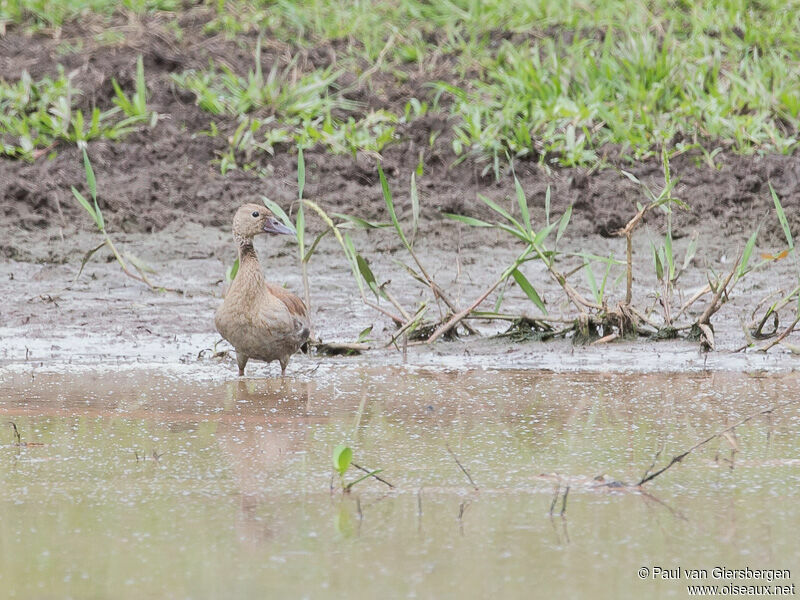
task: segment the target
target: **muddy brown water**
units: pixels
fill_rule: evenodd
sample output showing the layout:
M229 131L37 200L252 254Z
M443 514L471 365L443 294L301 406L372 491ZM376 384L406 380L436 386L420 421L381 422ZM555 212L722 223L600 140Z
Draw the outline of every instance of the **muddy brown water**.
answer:
M598 486L597 475L609 481L637 482L663 445L659 463L748 415L795 396L798 375L701 374L604 374L336 366L296 379L199 380L142 369L121 373L34 373L6 369L0 376L0 587L8 598L276 598L386 598L685 597L687 580L639 579L640 568L707 568L707 584L765 584L712 578L713 568L789 569L792 578L800 571L797 536L800 514L800 406L787 406L742 425L730 437L713 440L640 490ZM394 488L371 479L358 484L348 496L332 490L331 449L340 442L352 446L356 463L380 473ZM475 481L476 491L457 465L449 447ZM559 516L565 487L570 486L564 517ZM561 487L553 516L549 514L557 486ZM17 426L21 442L18 446L9 420Z

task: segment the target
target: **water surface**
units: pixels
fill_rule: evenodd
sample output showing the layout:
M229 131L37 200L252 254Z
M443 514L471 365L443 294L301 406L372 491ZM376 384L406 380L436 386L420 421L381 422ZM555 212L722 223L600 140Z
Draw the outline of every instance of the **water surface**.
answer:
M604 375L493 371L445 371L377 368L335 368L308 381L265 379L217 382L188 381L153 372L58 374L3 374L0 380L0 587L8 598L375 598L686 597L686 581L639 580L640 567L743 568L800 569L800 408L791 405L758 417L704 446L640 490L597 485L602 481L638 482L660 448L659 466L701 439L765 407L796 398L796 375ZM355 463L380 472L393 488L370 478L342 496L331 469L330 450L341 442L353 447ZM475 481L476 490L456 463L456 457ZM565 487L570 486L565 511L560 515ZM18 446L10 421L21 434Z

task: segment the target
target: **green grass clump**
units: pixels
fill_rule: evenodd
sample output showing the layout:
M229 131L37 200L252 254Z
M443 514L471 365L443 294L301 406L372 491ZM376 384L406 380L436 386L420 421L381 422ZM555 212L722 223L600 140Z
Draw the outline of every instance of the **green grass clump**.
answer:
M26 72L17 82L9 83L0 79L0 154L27 159L34 158L37 149L49 147L57 140L73 142L86 141L102 137L115 139L131 130L130 123L112 123L111 118L119 109L102 112L96 108L88 115L74 108L74 100L80 93L60 71L59 76L53 79L47 77L34 82Z
M136 90L132 98L128 98L114 80L117 96L114 102L119 106L103 112L95 106L89 114L75 107L75 101L81 94L59 66L58 76L54 78L46 77L35 82L25 71L19 80L13 83L0 79L0 154L30 160L36 157L41 150L51 147L58 141L77 143L100 138L117 139L134 130L144 121L155 120L156 115L147 110L143 67L140 57L137 68L137 81ZM123 118L118 118L121 111Z
M337 83L344 71L331 68L319 69L304 73L299 72L294 60L281 69L276 61L267 75L263 74L261 64L261 45L259 40L255 53L255 66L245 76L239 75L224 65L218 68L212 64L208 70L191 70L173 76L173 80L181 87L194 93L198 106L212 114L239 117L240 124L230 138L229 151L222 157L221 168L223 172L236 167L236 155L242 155L248 162L258 150L273 154L275 144L289 144L307 148L321 143L334 153L354 153L359 150L378 152L393 139L398 117L387 111L372 111L364 115L360 103L347 98Z
M521 46L504 42L486 70L486 78L467 90L443 84L439 89L455 98L451 112L461 120L455 127L454 149L458 155L468 150L492 156L507 150L516 155L556 156L561 165L570 166L594 162L604 144L620 144L636 159L654 154L663 145L681 148L713 144L725 140L735 151L745 153L764 148L788 154L797 147L800 86L797 66L782 49L770 49L763 53L742 49L735 62L724 56L720 48L708 47L700 39L685 40L668 32L661 40L643 31L638 34L607 32L603 41L592 38L572 40L569 45L548 39Z
M798 0L652 1L645 3L628 0L449 0L445 3L422 0L207 0L212 17L205 28L241 42L244 31L269 32L269 38L289 43L287 50L299 56L310 50L330 56L328 68L308 70L297 61L278 63L262 74L259 42L254 67L244 74L220 65L177 75L175 82L195 94L200 108L230 120L226 132L237 128L222 170L261 151L272 152L275 145L325 145L331 152L379 151L396 138L395 127L403 118L398 107L387 104L385 91L410 82L420 101L451 117L445 137L458 157L474 156L497 167L506 154L564 166L600 164L609 152L632 161L657 155L664 147L672 154L695 149L709 157L720 151L794 153L800 139L800 13ZM109 0L0 0L0 23L54 24L93 13L110 14L118 6ZM125 0L122 8L140 13L152 9L180 10L178 0ZM369 114L348 96L340 75L351 73L360 92L371 93Z
M141 13L151 10L174 11L181 7L181 0L102 0L0 0L0 22L21 23L27 23L34 28L49 27L60 27L65 21L91 13L108 15L121 8Z
M772 0L755 3L741 0L689 3L658 0L645 4L627 1L530 0L525 2L460 0L432 3L415 0L379 2L316 0L301 3L229 0L218 4L219 15L236 15L236 27L268 27L277 37L308 46L334 41L346 41L346 51L337 50L339 62L356 72L377 67L391 73L410 63L429 76L438 96L450 100L454 129L453 149L457 154L493 158L504 155L529 156L566 166L596 163L611 144L633 160L658 154L662 145L679 152L698 147L708 153L719 147L741 153L768 152L792 153L797 147L800 121L800 67L795 59L800 51L798 4ZM443 57L461 82L438 83L436 66Z

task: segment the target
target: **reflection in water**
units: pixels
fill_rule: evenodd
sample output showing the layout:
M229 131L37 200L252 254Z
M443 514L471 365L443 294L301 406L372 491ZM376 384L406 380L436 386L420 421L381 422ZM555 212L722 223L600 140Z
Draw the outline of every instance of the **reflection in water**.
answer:
M0 382L0 418L18 426L19 441L9 425L0 432L0 588L7 597L173 597L206 598L272 596L324 598L355 597L528 597L532 595L604 598L686 596L680 584L638 580L636 572L642 565L789 568L796 566L796 530L800 522L800 410L795 406L759 417L702 447L640 491L612 486L615 481L633 482L700 440L779 400L793 398L797 376L699 375L600 375L372 368L333 370L310 381L244 379L220 383L184 381L150 373L21 376L6 374ZM340 442L352 446L357 464L381 472L395 489L368 478L347 495L331 491L331 449Z
M269 483L284 468L289 458L304 451L311 384L293 389L285 380L269 380L261 381L240 379L225 384L225 415L233 418L220 422L216 430L216 439L223 454L228 460L239 496L239 511L236 518L236 530L240 541L256 546L273 538L275 528L282 525L278 514L270 514L276 496Z

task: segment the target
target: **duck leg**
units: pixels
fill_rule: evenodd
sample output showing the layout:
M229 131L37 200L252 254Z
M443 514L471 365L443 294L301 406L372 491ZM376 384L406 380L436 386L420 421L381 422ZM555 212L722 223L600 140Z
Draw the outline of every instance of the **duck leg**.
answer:
M281 377L284 378L285 376L285 371L287 367L289 361L289 357L284 357L286 358L279 359L279 360L281 367Z
M249 358L248 356L240 352L237 352L237 360L239 371L239 376L244 376L244 370Z

